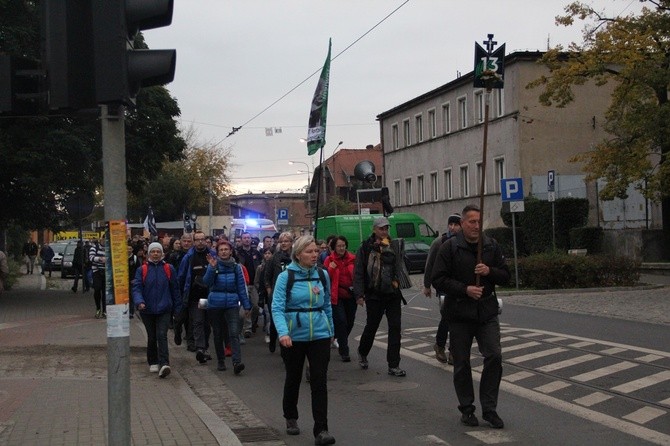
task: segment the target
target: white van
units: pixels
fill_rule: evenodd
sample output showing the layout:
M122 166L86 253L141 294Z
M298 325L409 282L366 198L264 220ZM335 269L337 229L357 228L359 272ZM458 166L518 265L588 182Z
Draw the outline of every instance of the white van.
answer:
M259 218L256 219L252 218L241 218L239 219L233 219L230 227L229 238L233 240L244 232L249 232L252 237L257 237L261 243L265 236L272 236L277 232L277 228L272 220Z

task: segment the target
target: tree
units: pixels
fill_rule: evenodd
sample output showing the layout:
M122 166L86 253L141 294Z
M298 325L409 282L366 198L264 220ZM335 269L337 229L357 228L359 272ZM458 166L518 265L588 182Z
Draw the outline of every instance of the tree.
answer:
M577 20L588 22L583 32L583 44L570 44L567 52L560 46L548 51L541 60L550 69L550 74L533 81L528 87L543 86L540 103L562 107L575 99L571 87L592 80L598 85L616 82L611 102L606 114L605 128L610 136L587 152L574 157L573 161L584 162L588 180L603 178L608 184L600 192L602 199L626 198L626 189L632 184L647 198L662 202L663 228L670 232L670 163L668 159L670 152L670 105L668 99L668 88L670 84L670 0L640 0L653 6L643 8L639 15L632 14L612 18L604 16L587 4L575 2L565 7L566 15L555 18L558 25L571 26Z
M328 216L337 215L348 215L352 214L354 208L353 203L349 202L338 196L331 196L328 200L319 210L319 218Z

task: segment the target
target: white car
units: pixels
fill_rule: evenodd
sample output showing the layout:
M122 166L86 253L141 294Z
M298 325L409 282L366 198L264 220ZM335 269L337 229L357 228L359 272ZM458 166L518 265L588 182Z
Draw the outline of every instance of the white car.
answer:
M60 270L62 266L63 255L65 250L66 246L71 243L77 243L72 241L60 241L56 242L50 243L50 247L54 250L54 256L52 260L52 270Z

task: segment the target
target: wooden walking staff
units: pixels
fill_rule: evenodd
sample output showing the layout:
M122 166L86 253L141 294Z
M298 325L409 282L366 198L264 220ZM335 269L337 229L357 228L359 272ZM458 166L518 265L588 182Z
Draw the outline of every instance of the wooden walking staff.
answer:
M486 173L488 129L490 100L491 94L493 88L502 89L504 76L504 59L505 43L494 53L493 49L497 42L493 41L493 34L487 34L488 40L483 42L486 46L486 50L477 43L475 43L475 55L474 88L485 88L484 105L484 121L483 144L480 185L479 193L480 197L480 202L479 206L480 212L477 257L477 264L482 263L483 237L484 193ZM476 285L480 287L480 275L476 274Z

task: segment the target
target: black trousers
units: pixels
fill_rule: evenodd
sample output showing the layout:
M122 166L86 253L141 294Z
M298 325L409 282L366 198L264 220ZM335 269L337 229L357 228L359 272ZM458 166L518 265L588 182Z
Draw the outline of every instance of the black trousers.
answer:
M339 345L339 355L350 355L348 342L348 338L353 328L358 304L354 298L344 299L340 298L337 305L333 305L332 308L333 318L335 327L335 336Z
M382 318L385 313L386 315L388 326L387 363L390 368L394 368L399 366L400 358L401 332L401 301L400 297L395 295L377 295L368 297L365 303L367 316L366 325L362 334L358 350L359 354L367 356L373 345L374 339Z
M459 410L463 413L473 413L475 409L474 402L475 397L471 369L470 358L473 338L477 340L479 350L484 358L479 391L479 396L483 413L496 410L499 390L502 374L502 354L500 338L500 326L497 316L484 323L457 322L453 321L449 322L450 337L450 350L453 356L454 375L453 376L455 389L459 402Z
M281 355L285 364L286 374L283 399L283 414L286 419L298 419L298 411L297 406L305 359L309 360L310 368L310 380L312 413L314 421L313 432L315 436L321 432L328 429L327 412L328 404L327 381L327 372L330 359L330 338L304 342L293 341L293 345L289 348L281 347Z

